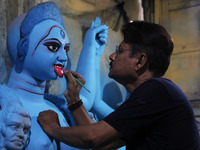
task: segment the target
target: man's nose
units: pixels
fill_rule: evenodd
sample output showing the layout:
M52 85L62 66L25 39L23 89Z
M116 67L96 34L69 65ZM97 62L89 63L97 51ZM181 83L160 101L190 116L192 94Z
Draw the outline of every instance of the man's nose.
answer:
M116 56L116 53L114 51L109 57L110 60L115 60Z

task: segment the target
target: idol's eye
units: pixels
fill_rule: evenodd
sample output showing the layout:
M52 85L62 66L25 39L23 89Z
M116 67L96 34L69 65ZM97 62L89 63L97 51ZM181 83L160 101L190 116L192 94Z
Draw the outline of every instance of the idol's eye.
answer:
M14 130L18 130L19 127L17 125L11 124L13 125L9 125L10 129Z
M59 50L60 46L60 44L56 42L46 42L48 43L44 43L44 44L49 50L53 52L57 52Z
M28 134L30 131L30 129L28 129L24 128L24 134Z
M70 48L70 44L66 44L64 47L64 49L66 52L67 54L69 52Z

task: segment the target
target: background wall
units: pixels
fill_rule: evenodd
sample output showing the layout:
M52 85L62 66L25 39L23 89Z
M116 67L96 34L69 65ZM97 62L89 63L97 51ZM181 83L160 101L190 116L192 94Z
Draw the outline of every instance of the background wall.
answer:
M155 22L161 24L167 28L173 38L175 44L174 51L172 55L171 63L167 72L165 76L173 81L180 86L189 99L192 105L196 115L197 120L200 121L200 26L199 22L200 12L200 1L198 0L155 0Z

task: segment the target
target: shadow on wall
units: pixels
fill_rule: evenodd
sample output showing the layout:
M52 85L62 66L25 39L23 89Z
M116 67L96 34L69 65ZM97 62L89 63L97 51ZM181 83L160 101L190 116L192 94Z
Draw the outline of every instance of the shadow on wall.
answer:
M110 83L106 84L103 90L103 96L102 96L105 103L106 103L114 109L116 109L123 101L123 97L120 89L116 83L114 82L108 82Z

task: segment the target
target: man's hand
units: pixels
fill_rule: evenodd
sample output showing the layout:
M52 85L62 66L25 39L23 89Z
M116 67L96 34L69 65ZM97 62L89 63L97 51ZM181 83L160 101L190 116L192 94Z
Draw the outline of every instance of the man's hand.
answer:
M44 131L46 133L51 136L52 134L53 136L53 129L58 128L56 127L60 127L60 125L57 113L51 110L47 110L47 111L40 112L38 117L37 120L40 125Z
M82 87L74 78L74 77L80 82L84 85L85 83L85 81L83 77L78 73L74 71L68 70L64 70L64 74L67 81L67 89L65 90L64 95L68 102L68 104L71 104L76 102L80 100L79 95L80 91Z

